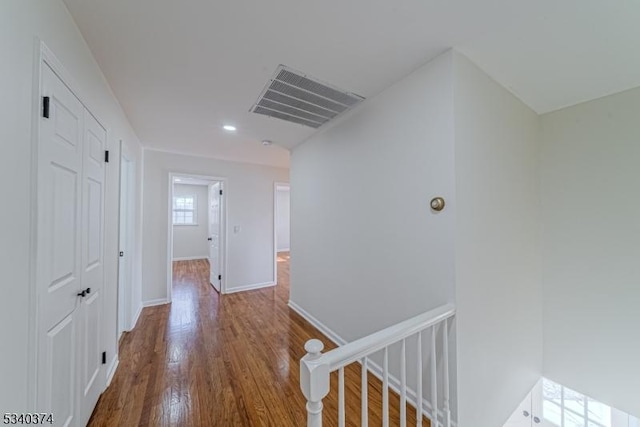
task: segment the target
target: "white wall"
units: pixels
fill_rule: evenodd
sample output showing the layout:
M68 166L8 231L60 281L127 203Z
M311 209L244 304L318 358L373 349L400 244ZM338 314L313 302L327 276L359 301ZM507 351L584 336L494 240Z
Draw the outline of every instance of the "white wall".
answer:
M6 0L0 3L0 49L3 64L0 68L0 91L3 101L0 105L0 137L2 154L0 158L0 192L5 200L10 200L13 208L0 210L0 270L3 274L2 287L3 300L7 302L0 311L0 336L2 360L0 364L0 412L22 412L34 409L34 395L28 391L33 379L27 374L34 355L29 346L29 328L32 323L29 313L30 291L30 270L33 266L31 242L30 213L34 207L31 198L32 179L34 171L31 166L31 129L33 117L33 103L37 96L33 89L34 63L34 49L36 37L42 39L64 65L76 82L85 101L109 129L109 145L113 159L107 169L105 243L106 247L105 268L106 273L104 327L104 344L109 358L107 366L111 365L116 353L116 326L118 186L118 140L123 139L137 156L141 154L140 145L126 118L68 12L60 0L43 1L35 0Z
M290 251L290 190L287 188L278 188L276 192L276 241L277 239L276 245L277 251Z
M209 237L208 216L208 186L204 185L188 185L174 184L174 196L187 195L194 195L196 198L197 225L173 225L173 260L188 259L197 259L208 258L209 254L209 247L207 239Z
M366 101L338 124L315 136L293 150L291 168L291 242L295 250L291 259L291 300L348 342L453 300L454 280L453 229L455 218L452 73L451 55L445 53L377 96ZM437 214L431 212L429 204L431 197L442 195L450 204L446 210Z
M640 323L640 89L635 89L542 116L543 138L541 178L542 182L544 276L544 374L549 378L640 417L640 343L638 330Z
M542 369L542 308L540 275L538 155L539 120L537 115L463 56L455 54L455 158L457 206L456 239L456 287L458 354L459 421L461 426L488 427L501 426L538 380Z
M144 206L145 220L143 226L143 300L158 302L167 299L167 264L169 172L227 178L225 193L228 212L227 221L227 290L232 292L233 288L274 282L274 207L273 186L276 181L289 182L288 170L260 165L233 162L201 157L195 157L150 150L144 150ZM234 233L234 226L240 226L241 232Z

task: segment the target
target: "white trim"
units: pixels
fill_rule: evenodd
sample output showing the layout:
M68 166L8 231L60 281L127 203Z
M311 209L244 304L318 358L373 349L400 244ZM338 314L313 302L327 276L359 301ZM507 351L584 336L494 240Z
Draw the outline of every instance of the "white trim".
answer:
M226 293L226 287L228 272L228 202L227 204L228 195L227 178L194 174L195 173L170 171L168 175L168 186L167 241L167 257L166 262L167 266L166 301L169 304L172 300L173 270L173 232L174 228L173 219L173 189L175 177L190 177L205 180L212 182L221 182L221 188L224 192L221 202L222 204L221 239L224 239L221 246L220 263L220 269L222 277L220 288L222 294Z
M345 345L347 341L308 312L299 305L293 301L289 299L288 306L297 313L334 343L339 346ZM382 382L382 368L369 357L367 363L368 371L378 378ZM390 373L388 376L390 389L399 395L401 394L400 380ZM424 414L431 420L433 419L432 415L432 404L423 398L422 405ZM407 386L407 401L414 409L416 406L416 392ZM439 418L444 420L444 415L442 411L438 411ZM457 427L457 422L452 419L451 424L454 427ZM442 422L438 421L436 426L443 426Z
M134 307L134 295L135 269L136 241L134 233L136 222L136 209L137 205L135 195L137 190L136 181L137 164L129 148L124 140L119 139L120 156L118 176L119 180L118 189L118 250L124 250L130 271L123 272L129 279L124 281L129 286L126 290L123 286L120 268L123 261L123 257L118 257L117 312L116 342L118 342L123 332L131 330L131 325ZM123 173L127 175L126 182L129 188L125 190L127 212L125 212L124 224L128 225L125 242L121 242L123 221L122 203L123 199L122 184ZM123 307L120 306L120 292L124 294ZM121 320L125 325L120 325ZM122 168L126 166L126 170Z
M273 281L274 285L277 285L278 278L277 271L277 260L278 256L277 241L277 218L278 208L277 197L278 191L287 188L290 190L290 183L274 181L273 188L273 251L274 249L273 256L274 261L273 268Z
M107 372L106 385L107 388L110 384L114 376L119 365L119 359L117 354L116 354L110 367Z
M204 255L206 256L201 256L181 257L175 257L171 259L174 261L184 261L199 260L208 259L208 256Z
M42 91L42 84L41 80L44 44L37 36L34 43L33 62L31 134L31 171L29 185L30 189L29 230L29 257L28 261L29 277L28 302L28 318L27 322L28 332L27 357L28 362L27 375L27 405L33 408L37 407L37 367L38 341L37 326L39 321L37 301L37 218L38 196L37 192L38 172L38 152L40 132L40 111Z
M150 307L167 304L171 302L166 299L167 298L161 298L157 299L149 300L142 302L142 307L147 308L145 307Z
M281 249L277 250L277 253L284 252L290 252L290 248L283 248L285 249Z
M329 328L312 315L305 310L299 305L293 301L289 299L288 306L300 315L314 327L317 329L338 346L346 345L347 341L341 337L331 329Z
M270 287L277 285L273 282L262 282L264 283L259 283L239 286L228 289L225 290L224 294L231 294L245 291L254 290Z
M131 331L137 326L138 318L139 320L141 314L144 307L142 303L140 303L132 320L131 326L129 330L130 331Z

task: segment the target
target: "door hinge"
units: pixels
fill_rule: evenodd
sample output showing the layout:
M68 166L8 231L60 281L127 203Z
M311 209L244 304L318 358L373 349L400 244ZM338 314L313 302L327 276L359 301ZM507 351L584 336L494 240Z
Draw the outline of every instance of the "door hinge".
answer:
M50 116L50 97L46 96L44 98L43 96L42 112L42 116L45 118L49 118Z
M221 195L223 195L223 191L221 188L219 191L220 196Z
M109 161L109 151L107 150L105 150L105 163L108 163Z
M221 280L222 278L222 276L220 275L218 275L218 280Z
M119 254L120 257L124 257L124 251L120 251Z
M106 364L107 360L106 356L107 356L106 352L105 350L102 354L102 364Z

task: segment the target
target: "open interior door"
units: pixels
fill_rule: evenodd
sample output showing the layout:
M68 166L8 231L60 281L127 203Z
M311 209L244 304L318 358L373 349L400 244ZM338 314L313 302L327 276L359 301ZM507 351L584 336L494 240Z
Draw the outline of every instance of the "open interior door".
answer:
M220 246L221 236L221 211L222 185L220 181L209 185L209 248L210 282L217 292L221 291L222 274L221 267Z

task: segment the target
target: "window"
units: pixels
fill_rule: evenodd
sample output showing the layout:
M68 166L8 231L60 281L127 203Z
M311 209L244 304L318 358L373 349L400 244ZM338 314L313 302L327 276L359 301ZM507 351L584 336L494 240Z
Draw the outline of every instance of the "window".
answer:
M635 420L624 413L554 382L543 379L543 416L550 425L561 427L626 427L634 424Z
M182 195L173 197L173 225L197 225L197 212L196 208L197 204L197 200L195 195Z

